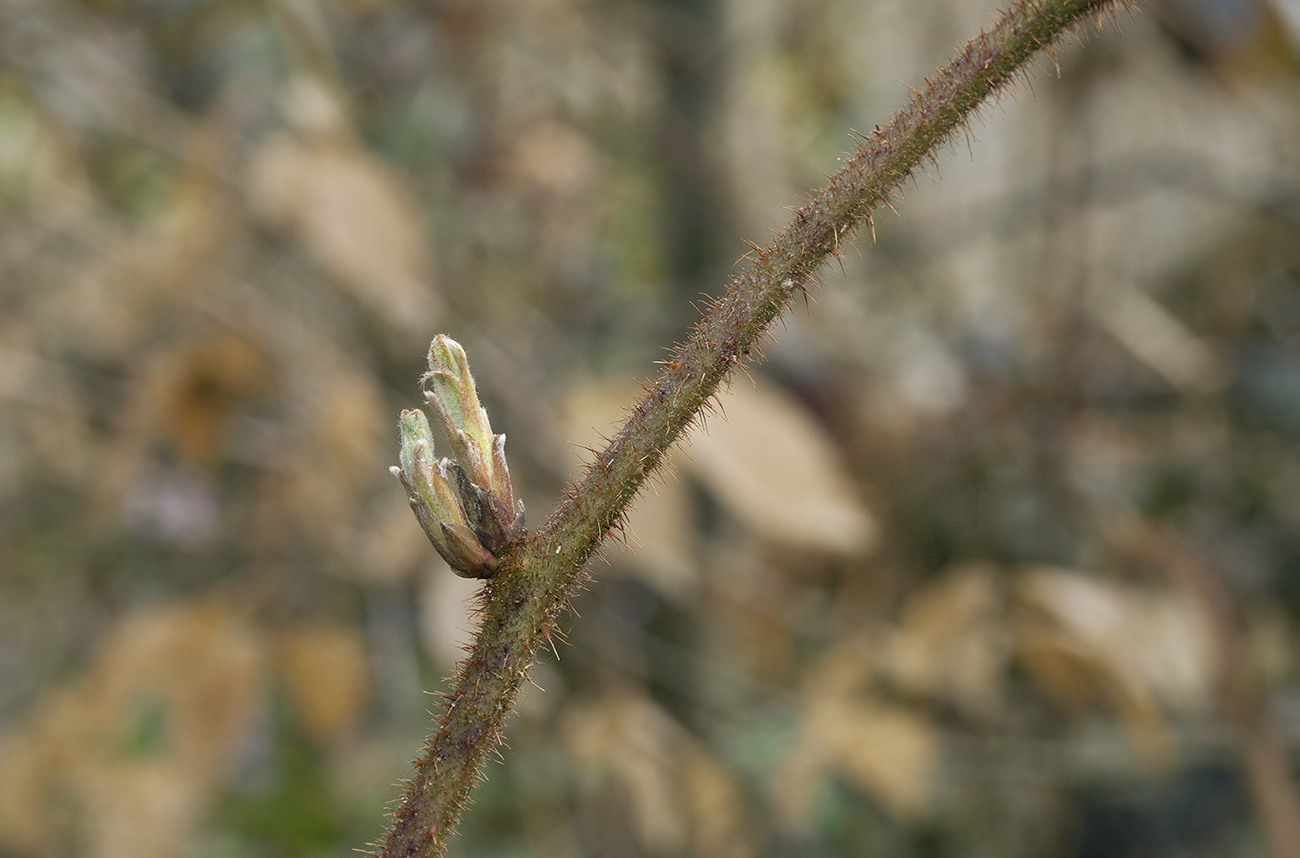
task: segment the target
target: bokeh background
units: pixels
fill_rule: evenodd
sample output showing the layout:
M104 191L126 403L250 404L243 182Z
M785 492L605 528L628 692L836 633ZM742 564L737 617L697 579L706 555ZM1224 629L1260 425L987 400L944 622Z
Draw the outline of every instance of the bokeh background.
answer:
M983 0L266 0L3 0L0 4L0 857L342 856L376 838L468 630L471 583L454 578L425 541L394 478L397 411L414 405L428 339L444 331L464 344L534 526L688 325L700 304L835 166L854 129L871 130L995 12ZM604 552L556 656L545 654L451 851L453 856L1297 856L1300 816L1290 765L1300 736L1300 676L1294 656L1300 600L1300 94L1297 4L1168 2L1109 20L1085 46L1071 40L982 115L875 223L774 330L763 364L742 375L638 505L623 543Z

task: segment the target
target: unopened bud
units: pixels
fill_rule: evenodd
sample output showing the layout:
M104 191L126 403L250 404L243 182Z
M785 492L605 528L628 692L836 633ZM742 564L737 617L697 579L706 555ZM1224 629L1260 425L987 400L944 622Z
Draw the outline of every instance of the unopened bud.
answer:
M489 577L496 571L498 554L524 533L523 503L514 499L504 452L505 435L493 435L486 411L481 406L465 354L460 344L441 334L430 344L429 371L420 380L429 387L425 395L450 442L454 459L434 459L432 430L423 411L402 411L400 422L401 439L400 466L390 470L401 479L420 524L441 556L463 577Z

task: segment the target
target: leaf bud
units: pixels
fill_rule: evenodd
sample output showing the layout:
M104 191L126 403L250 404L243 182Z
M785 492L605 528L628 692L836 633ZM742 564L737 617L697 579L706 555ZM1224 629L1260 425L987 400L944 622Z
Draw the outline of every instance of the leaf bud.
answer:
M504 451L505 435L493 435L488 417L480 402L463 347L443 334L430 343L428 372L420 379L427 399L451 446L453 457L434 460L433 432L423 411L403 410L400 420L401 445L400 466L390 469L402 481L418 520L436 549L460 576L489 577L496 571L498 555L525 533L523 503L514 498Z

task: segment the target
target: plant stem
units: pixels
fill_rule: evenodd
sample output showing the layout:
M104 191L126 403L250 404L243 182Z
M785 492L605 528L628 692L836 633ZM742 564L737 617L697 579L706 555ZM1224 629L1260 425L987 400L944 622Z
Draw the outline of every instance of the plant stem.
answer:
M459 666L452 691L446 695L434 734L427 740L377 853L385 858L441 855L489 751L499 743L503 721L512 708L539 646L550 643L558 619L583 583L585 563L622 517L631 500L672 443L688 428L732 371L750 355L769 326L796 293L811 284L816 270L856 232L925 159L934 160L936 147L965 124L983 102L1082 18L1111 11L1128 0L1022 0L1002 15L995 28L976 37L885 126L859 138L857 151L766 248L753 248L751 267L733 278L726 294L714 302L685 343L678 345L614 439L596 456L583 480L566 490L564 499L548 522L504 557L499 572L483 586L479 608L482 624L470 654Z

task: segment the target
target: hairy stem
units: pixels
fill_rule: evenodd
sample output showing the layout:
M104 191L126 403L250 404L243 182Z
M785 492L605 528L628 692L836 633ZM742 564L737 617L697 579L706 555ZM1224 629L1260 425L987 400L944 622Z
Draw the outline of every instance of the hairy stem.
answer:
M1082 18L1107 12L1127 0L1022 0L1002 15L995 28L976 37L886 125L859 139L856 152L765 249L754 247L749 268L733 278L725 295L715 301L684 343L677 346L613 440L594 458L584 479L570 488L548 523L504 557L498 573L484 585L479 606L482 623L470 655L460 664L453 688L443 701L436 730L426 743L377 853L386 858L441 855L488 754L500 740L503 721L512 708L538 647L550 643L557 619L583 582L584 565L622 515L647 476L657 467L666 450L692 423L732 370L742 363L795 293L809 286L815 272L893 193L984 101Z

